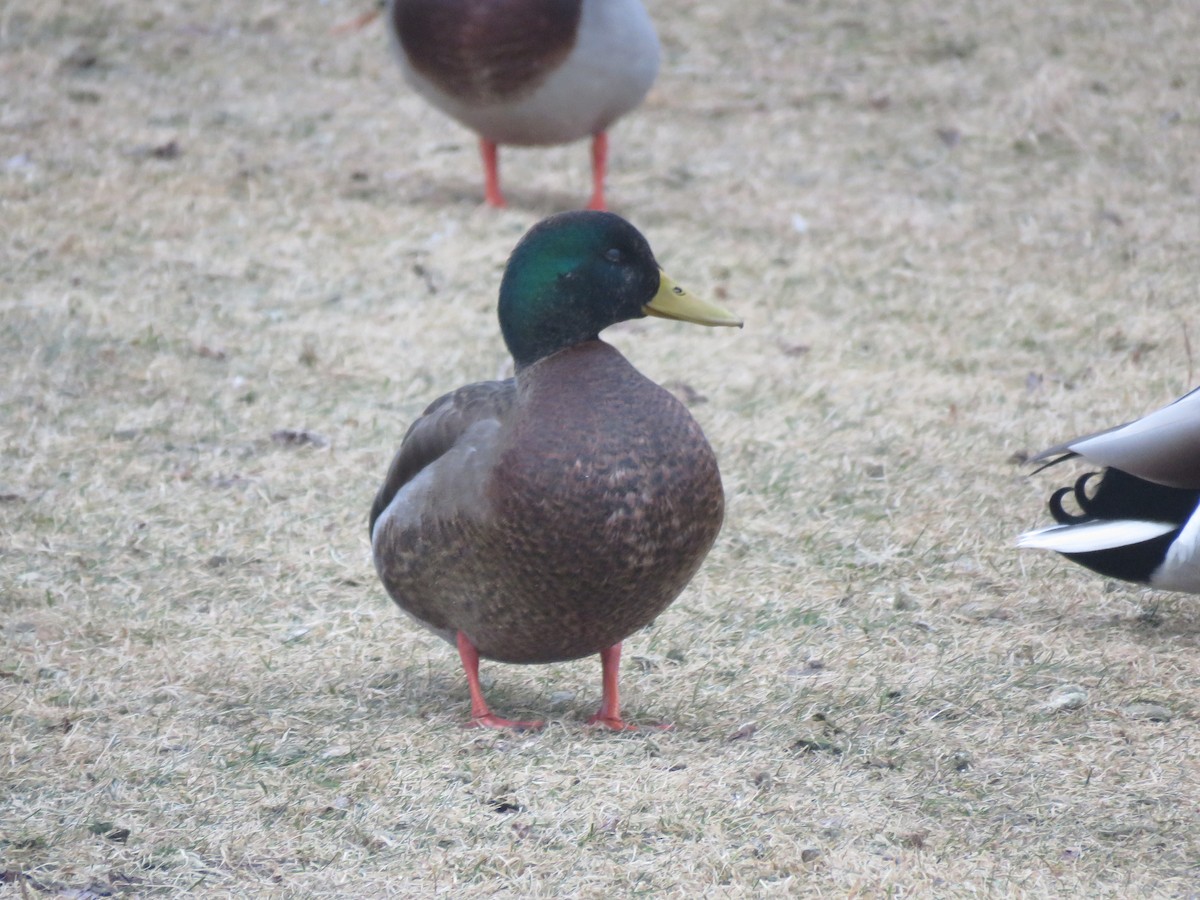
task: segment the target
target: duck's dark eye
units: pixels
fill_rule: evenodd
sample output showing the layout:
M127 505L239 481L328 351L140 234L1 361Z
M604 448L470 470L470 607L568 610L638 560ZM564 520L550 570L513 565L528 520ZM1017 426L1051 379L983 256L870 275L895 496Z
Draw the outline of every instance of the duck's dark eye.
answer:
M605 258L614 263L620 263L623 258L621 251L615 248L612 248L605 252Z

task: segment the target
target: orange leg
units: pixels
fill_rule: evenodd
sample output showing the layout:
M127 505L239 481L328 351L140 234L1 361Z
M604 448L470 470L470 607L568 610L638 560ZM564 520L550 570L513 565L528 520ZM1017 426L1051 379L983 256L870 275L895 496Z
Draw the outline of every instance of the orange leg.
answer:
M471 699L471 720L466 727L512 728L518 730L533 730L541 728L545 723L539 721L516 721L504 719L492 714L484 698L479 680L479 653L470 640L463 632L459 631L456 637L456 642L463 668L467 678Z
M589 725L601 725L615 731L637 730L640 726L625 721L620 714L619 688L618 687L621 644L618 643L600 652L602 667L602 698L600 710L587 720ZM670 729L672 725L662 725L644 726L653 728Z
M495 142L480 138L481 155L483 159L485 175L485 197L488 205L499 208L507 205L500 189L498 162L498 147Z
M588 209L606 211L605 194L605 186L608 150L607 133L602 131L594 135L591 147L593 179L593 195L588 205Z

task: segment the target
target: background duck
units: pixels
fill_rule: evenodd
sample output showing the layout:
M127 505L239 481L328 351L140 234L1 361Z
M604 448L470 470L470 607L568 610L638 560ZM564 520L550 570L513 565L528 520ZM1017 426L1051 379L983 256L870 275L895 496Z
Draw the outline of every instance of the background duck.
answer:
M1106 467L1091 497L1086 489L1097 473L1089 473L1054 493L1048 506L1058 524L1019 536L1019 547L1053 550L1101 574L1162 589L1200 593L1200 388L1171 404L1133 422L1052 447L1034 457L1032 461L1046 461L1042 469L1076 456ZM1081 512L1072 513L1063 508L1063 498L1071 495Z
M607 163L607 130L614 121L640 104L656 78L661 52L654 26L640 0L389 0L385 16L405 79L426 100L479 135L485 171L485 197L492 207L505 205L498 174L498 145L553 145L592 137L593 194L588 208L606 209L604 187Z
M482 696L478 676L479 657L514 663L548 663L600 653L603 673L602 708L588 721L623 730L617 684L621 640L654 620L688 584L722 527L724 499L717 461L697 422L674 396L639 373L616 349L599 339L599 331L616 322L652 315L715 326L742 324L726 310L688 295L661 272L645 239L630 223L610 213L580 211L552 216L532 228L513 250L502 279L499 298L500 329L515 363L515 378L467 385L436 399L410 427L371 509L370 528L375 566L389 594L404 611L457 647L470 686L473 724L495 727L541 725L493 716Z

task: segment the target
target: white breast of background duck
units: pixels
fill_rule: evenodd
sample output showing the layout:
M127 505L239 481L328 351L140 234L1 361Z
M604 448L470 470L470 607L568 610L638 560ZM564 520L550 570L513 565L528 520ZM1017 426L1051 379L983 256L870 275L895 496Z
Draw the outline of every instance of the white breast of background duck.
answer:
M436 107L478 133L481 137L499 144L534 145L568 143L603 131L615 120L638 105L652 86L659 68L660 48L653 24L640 0L583 0L573 46L556 65L508 91L482 96L465 96L446 90L451 85L440 83L413 65L394 27L397 18L389 8L389 21L404 77L413 88ZM393 6L406 0L390 0Z
M1150 579L1151 586L1159 589L1195 593L1200 593L1200 508L1190 518L1176 539L1172 542L1162 563L1154 572Z

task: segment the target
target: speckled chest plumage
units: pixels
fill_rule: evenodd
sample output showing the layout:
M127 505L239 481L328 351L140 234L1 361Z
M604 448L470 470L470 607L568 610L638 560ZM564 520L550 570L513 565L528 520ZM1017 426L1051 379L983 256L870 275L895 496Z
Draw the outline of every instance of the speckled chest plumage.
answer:
M414 617L448 636L461 629L487 658L528 663L573 659L601 651L649 623L678 596L700 565L721 528L724 500L716 460L696 421L672 395L641 375L614 349L597 340L573 347L536 363L518 377L515 402L497 437L491 471L472 512L441 516L432 512L402 527L387 525L375 550L384 582L396 602Z

